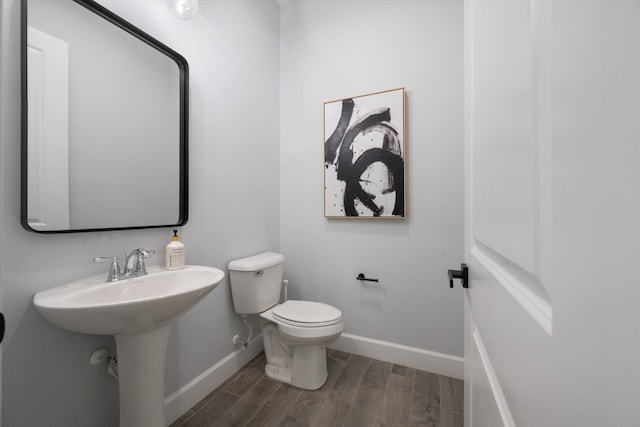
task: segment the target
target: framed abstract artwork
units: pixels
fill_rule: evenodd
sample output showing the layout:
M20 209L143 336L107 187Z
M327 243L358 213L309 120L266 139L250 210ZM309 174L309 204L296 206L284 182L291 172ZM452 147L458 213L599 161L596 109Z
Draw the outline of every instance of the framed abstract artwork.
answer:
M405 218L406 203L405 144L405 88L399 88L324 103L324 215L328 218Z

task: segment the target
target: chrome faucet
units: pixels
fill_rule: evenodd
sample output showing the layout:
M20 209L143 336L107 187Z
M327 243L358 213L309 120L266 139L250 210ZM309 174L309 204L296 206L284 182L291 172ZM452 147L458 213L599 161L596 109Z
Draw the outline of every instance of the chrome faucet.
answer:
M117 256L109 257L98 257L94 258L94 262L111 262L106 282L116 282L119 280L146 275L147 273L144 260L155 254L155 250L146 250L141 248L137 248L126 255L125 268L124 272L121 271Z
M106 281L109 282L116 282L121 278L122 274L121 274L117 256L111 257L95 257L93 261L97 263L104 262L111 262L108 274Z
M126 277L135 277L145 275L147 274L146 268L144 260L149 258L155 254L155 250L147 250L139 248L132 251L126 255L125 269L124 273Z

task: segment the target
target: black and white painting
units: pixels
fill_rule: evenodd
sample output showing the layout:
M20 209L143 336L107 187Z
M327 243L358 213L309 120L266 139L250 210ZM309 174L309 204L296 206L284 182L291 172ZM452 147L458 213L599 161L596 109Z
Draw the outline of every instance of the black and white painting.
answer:
M324 103L325 205L325 217L405 218L405 157L404 118L405 92L404 88L385 91Z

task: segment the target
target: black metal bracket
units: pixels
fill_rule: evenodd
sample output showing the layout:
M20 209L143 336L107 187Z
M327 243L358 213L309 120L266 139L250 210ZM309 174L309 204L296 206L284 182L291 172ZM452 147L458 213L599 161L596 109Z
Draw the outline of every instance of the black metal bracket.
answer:
M365 277L364 273L359 273L357 277L355 278L358 280L364 281L379 282L379 279L374 279Z
M450 288L453 288L453 279L461 279L462 284L463 288L468 288L469 286L468 272L468 268L467 264L463 263L461 265L461 270L448 270L448 273Z
M0 313L0 343L3 341L5 333L6 326L5 323L5 317L3 313Z

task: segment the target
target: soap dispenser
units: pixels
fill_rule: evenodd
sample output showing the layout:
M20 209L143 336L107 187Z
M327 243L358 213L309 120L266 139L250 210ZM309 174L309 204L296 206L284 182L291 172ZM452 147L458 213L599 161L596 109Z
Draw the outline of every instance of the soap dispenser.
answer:
M177 230L173 230L174 235L171 239L171 241L166 247L166 270L176 270L181 269L185 267L185 248L184 243L180 242L179 237L177 234Z

